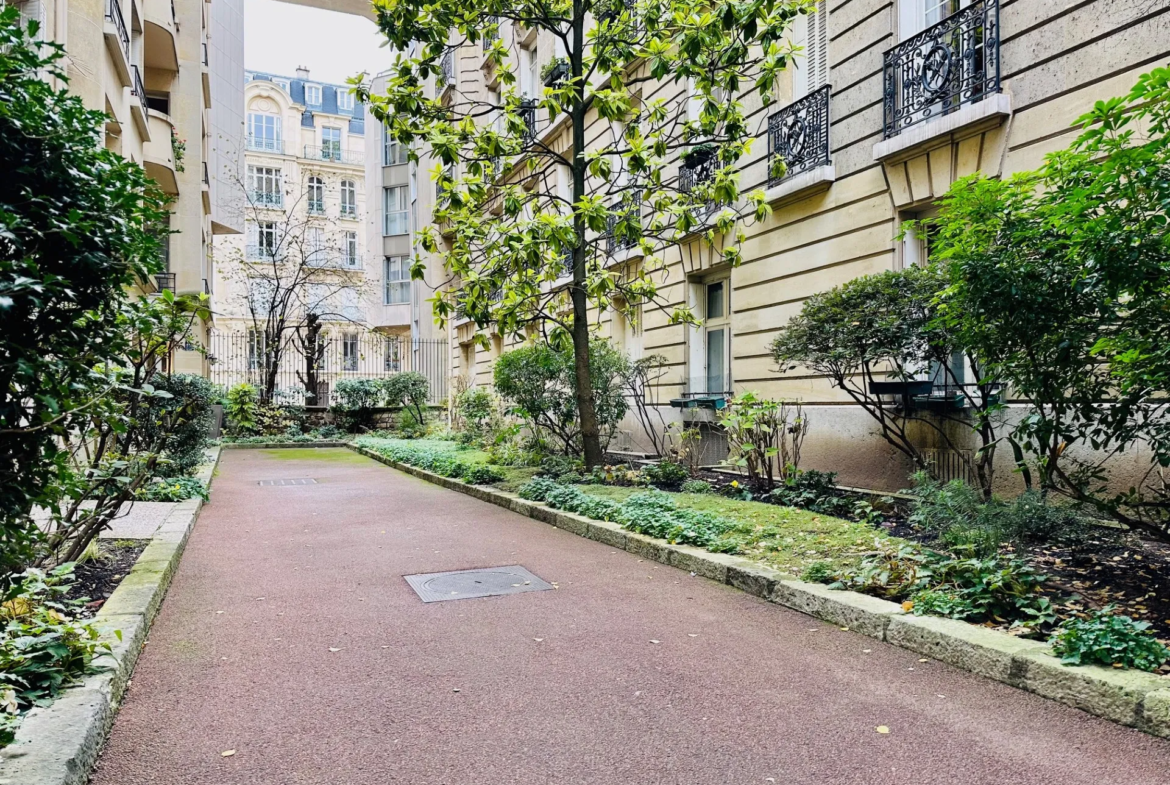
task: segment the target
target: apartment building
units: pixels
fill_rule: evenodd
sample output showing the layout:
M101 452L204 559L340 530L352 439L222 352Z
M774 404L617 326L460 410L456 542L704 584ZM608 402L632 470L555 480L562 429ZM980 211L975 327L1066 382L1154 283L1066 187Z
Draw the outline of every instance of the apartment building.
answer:
M803 401L813 425L804 449L804 466L838 471L844 484L889 489L904 487L910 465L883 442L868 416L822 377L779 372L770 356L769 343L809 296L856 277L913 264L930 253L924 242L912 235L898 241L903 222L929 214L955 179L976 172L998 177L1039 166L1046 153L1066 146L1077 134L1070 124L1096 101L1126 92L1141 72L1170 60L1170 14L1165 3L1118 0L823 0L815 14L800 19L792 35L805 52L771 104L761 105L757 95L742 98L759 139L740 166L743 192L763 189L774 212L768 220L745 228L742 265L727 268L699 241L684 242L663 252L666 269L659 289L665 308L646 307L639 322L630 324L615 312L596 314L600 331L634 356L663 355L668 370L655 396L666 421L700 425L718 446L713 409L719 399L750 389L772 398ZM560 52L554 36L504 23L500 30L524 95L539 96L541 68ZM456 321L451 332L451 375L489 385L493 360L514 343L511 336L492 336L485 347L474 342L475 325ZM491 100L495 78L479 44L452 48L439 90ZM573 152L567 125L532 112L532 136L563 155ZM688 101L686 85L670 78L641 87L643 100ZM680 159L673 165L679 183L710 177L710 165ZM701 327L669 323L669 309L686 304L702 320ZM637 449L644 446L637 424L623 424L618 447ZM605 122L590 118L585 145L612 138ZM781 155L789 167L783 177L771 178L769 163ZM636 247L620 259L636 265ZM1010 483L1011 470L999 472Z
M242 0L27 0L18 4L24 17L39 21L41 38L63 44L67 55L68 89L82 98L87 107L107 113L104 146L140 164L171 199L169 226L158 228L167 237L164 247L166 270L141 285L145 295L168 289L182 294L211 291L213 235L242 231L241 213L211 197L222 160L215 144L217 115L229 123L242 96ZM206 374L207 366L204 354L192 347L178 352L174 362L177 370ZM198 324L195 337L205 346L212 325Z

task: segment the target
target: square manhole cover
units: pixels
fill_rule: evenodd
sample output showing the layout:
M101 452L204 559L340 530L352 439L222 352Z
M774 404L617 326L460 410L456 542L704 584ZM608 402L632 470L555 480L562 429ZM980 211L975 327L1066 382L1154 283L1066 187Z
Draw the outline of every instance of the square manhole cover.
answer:
M306 478L300 479L288 479L266 480L258 481L257 486L299 486L317 484L316 479Z
M406 580L424 602L430 602L504 595L553 589L552 585L536 576L522 566L509 566L405 576Z

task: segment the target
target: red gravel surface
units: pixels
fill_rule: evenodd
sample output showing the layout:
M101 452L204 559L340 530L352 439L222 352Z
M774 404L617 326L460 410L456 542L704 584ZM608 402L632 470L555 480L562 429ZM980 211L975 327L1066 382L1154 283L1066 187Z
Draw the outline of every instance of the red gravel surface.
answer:
M435 486L351 454L288 461L265 451L229 451L149 640L93 782L105 785L414 785L495 784L797 783L813 785L1088 784L1164 785L1170 776L1170 744L864 637ZM559 587L556 591L423 604L406 584L403 575L520 563ZM259 488L257 480L316 477L317 485Z

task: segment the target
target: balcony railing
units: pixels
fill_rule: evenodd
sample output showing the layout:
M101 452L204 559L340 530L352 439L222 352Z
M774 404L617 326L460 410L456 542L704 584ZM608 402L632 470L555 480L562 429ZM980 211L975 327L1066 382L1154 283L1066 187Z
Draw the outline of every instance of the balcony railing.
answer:
M319 268L360 271L365 269L364 259L361 255L323 251L309 253L305 258L306 265Z
M768 159L770 167L779 158L786 164L786 170L781 177L772 177L770 168L768 185L774 187L790 177L830 164L829 123L830 87L827 85L771 115L768 122Z
M339 213L341 217L348 218L357 218L357 210L356 205L342 204Z
M202 181L204 185L210 185L208 164L205 160L202 164Z
M245 255L247 260L252 261L274 261L274 257L278 261L282 258L282 254L272 247L264 245L247 245L245 249Z
M977 0L969 5L929 28L885 52L883 69L884 85L884 137L888 139L917 124L952 113L964 105L976 102L1001 91L999 45L999 0Z
M537 133L537 103L536 99L526 98L521 100L519 111L519 115L524 122L525 128L523 135L523 143L525 147L531 145L535 140Z
M279 139L272 139L250 135L247 138L247 149L252 151L269 152L277 154L284 154L285 150L283 140Z
M307 210L310 215L325 215L325 204L323 200L311 199L307 203Z
M250 194L251 205L258 208L275 209L283 209L283 194L278 192L252 191Z
M154 274L156 291L160 292L165 291L169 291L174 292L176 288L176 284L177 274L173 272L162 272Z
M137 98L144 118L148 116L148 106L146 102L146 92L140 70L137 65L131 64L132 86L132 96Z
M201 42L202 52L202 66L209 66L209 50L207 42Z
M637 237L624 236L620 238L616 236L615 229L619 221L619 215L615 212L607 217L607 229L606 234L607 252L611 255L617 252L624 251L636 246L638 242ZM635 223L640 223L642 199L640 193L627 194L623 202L624 211Z
M330 145L318 146L307 145L304 149L304 158L310 160L320 160L351 165L364 165L364 153L357 151L351 151L343 150L339 147Z
M440 72L436 84L440 92L444 91L449 86L453 87L456 82L454 50L450 48L445 50L440 62Z
M130 37L124 19L120 5L120 0L107 0L107 6L105 15L105 19L111 22L115 27L124 55L128 61L130 58Z
M484 19L484 32L482 40L482 48L485 53L491 49L494 42L499 39L499 16L489 16Z

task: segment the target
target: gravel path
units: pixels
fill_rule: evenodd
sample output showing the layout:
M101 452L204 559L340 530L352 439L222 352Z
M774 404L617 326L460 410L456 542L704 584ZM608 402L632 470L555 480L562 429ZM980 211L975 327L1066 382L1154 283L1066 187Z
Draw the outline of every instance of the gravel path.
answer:
M225 450L211 505L204 509L92 782L104 785L426 785L544 783L595 785L795 783L814 785L1089 784L1165 785L1170 769L1170 744L830 625L407 476L341 449L305 454ZM502 597L422 604L402 575L511 564L523 565L559 589ZM318 484L261 487L258 480L315 478Z

